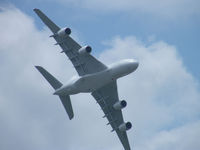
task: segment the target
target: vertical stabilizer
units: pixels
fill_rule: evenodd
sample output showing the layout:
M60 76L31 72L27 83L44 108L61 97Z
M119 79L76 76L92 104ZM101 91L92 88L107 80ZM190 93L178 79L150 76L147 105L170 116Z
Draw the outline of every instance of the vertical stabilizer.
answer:
M68 115L70 120L74 117L74 115L71 102L69 95L65 95L67 96L59 96L64 107Z
M42 67L40 66L35 66L37 69L50 84L55 90L61 87L62 85L62 83L61 83L53 76L47 71ZM72 106L71 101L69 95L59 95L59 97L68 115L70 120L74 117L73 109Z

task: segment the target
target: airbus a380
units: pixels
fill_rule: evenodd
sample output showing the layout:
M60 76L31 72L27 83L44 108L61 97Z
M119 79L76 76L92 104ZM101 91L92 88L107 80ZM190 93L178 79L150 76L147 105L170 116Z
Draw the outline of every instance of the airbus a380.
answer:
M71 61L79 76L73 76L65 86L60 82L53 76L41 66L35 66L38 70L50 84L55 90L54 95L58 95L68 115L70 120L74 117L74 115L70 98L70 95L81 93L90 93L95 99L100 106L104 113L104 117L108 119L107 125L111 125L112 131L116 132L125 150L131 150L129 143L126 131L130 129L133 125L129 122L124 122L124 121L121 109L123 109L127 104L125 100L119 100L117 89L117 85L116 80L121 77L125 76L135 71L139 65L138 61L132 59L128 59L122 60L109 66L107 66L95 58L90 54L93 49L89 46L85 46L81 47L77 42L70 37L71 32L71 28L60 28L47 17L42 11L38 9L34 9L35 12L40 18L48 27L53 33L50 37L52 37L58 42L54 45L59 45L62 49L62 53L65 53Z

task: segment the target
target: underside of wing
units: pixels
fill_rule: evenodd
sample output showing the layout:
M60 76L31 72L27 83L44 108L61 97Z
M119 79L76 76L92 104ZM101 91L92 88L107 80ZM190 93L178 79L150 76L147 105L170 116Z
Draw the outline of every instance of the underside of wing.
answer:
M129 144L127 135L126 130L131 128L130 123L128 127L127 125L129 124L125 123L124 122L123 117L121 109L115 109L114 106L120 102L118 96L116 80L107 85L93 92L92 95L96 100L98 104L99 104L105 115L104 118L105 116L108 120L109 121L107 125L111 125L111 126L113 130L111 131L116 131L117 134L119 138L125 149L126 150L130 150L130 146Z
M74 40L70 37L71 29L67 28L63 28L61 29L52 21L40 10L38 9L33 9L40 18L48 27L53 33L54 34L49 37L53 37L56 41L57 43L54 45L60 45L61 49L62 47L62 52L66 54L71 61L77 72L80 76L82 76L88 74L95 73L106 69L107 68L106 65L105 65L88 53L83 51L80 54L80 51L79 51L82 47Z
M61 37L58 36L54 37L57 42L63 50L62 52L64 52L68 57L77 71L80 76L87 75L85 74L90 74L94 73L99 72L106 69L107 68L106 66L91 55L88 53L79 53L79 51L82 47L77 43L69 36L67 36Z

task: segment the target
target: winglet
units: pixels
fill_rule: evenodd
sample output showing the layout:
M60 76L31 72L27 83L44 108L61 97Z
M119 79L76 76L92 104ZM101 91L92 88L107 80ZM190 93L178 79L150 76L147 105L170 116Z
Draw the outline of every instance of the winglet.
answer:
M56 24L52 21L39 9L36 8L32 10L34 10L34 11L40 18L44 23L45 24L49 27L49 28L54 34L58 32L60 29Z

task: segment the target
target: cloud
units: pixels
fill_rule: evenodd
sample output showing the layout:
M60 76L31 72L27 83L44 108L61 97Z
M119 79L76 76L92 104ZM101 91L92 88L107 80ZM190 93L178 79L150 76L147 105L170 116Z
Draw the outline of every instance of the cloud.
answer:
M60 48L53 45L55 41L48 37L51 33L45 28L41 31L36 28L33 19L14 7L5 8L0 12L0 72L1 76L0 81L0 141L0 149L51 149L85 149L90 150L95 149L99 150L110 149L123 149L117 137L114 133L109 133L110 127L105 125L108 122L100 117L104 115L90 94L80 94L71 97L75 113L75 118L70 122L58 98L52 95L53 90L36 70L33 65L42 65L60 80L65 83L75 72L66 56L60 53ZM108 48L101 53L100 59L107 64L126 58L135 58L139 60L140 66L136 72L118 81L118 88L120 99L127 99L128 105L123 111L125 120L133 122L133 129L128 132L131 147L140 150L163 149L162 145L164 145L166 150L171 149L189 149L197 150L199 146L198 137L200 136L199 125L200 92L198 83L192 75L187 71L181 58L177 52L176 47L168 44L163 41L150 41L150 43L144 43L133 36L123 38L116 37L106 42Z
M145 149L152 150L159 150L163 149L166 150L173 149L180 150L185 150L189 149L198 150L200 146L198 140L200 136L200 130L199 125L200 127L200 123L199 121L197 122L185 125L185 126L173 129L173 130L168 131L164 131L160 132L151 139L150 139L144 144L140 147L137 148L141 150L147 150Z
M134 14L139 12L141 14L151 14L155 16L158 16L166 18L176 18L181 16L184 18L188 18L189 16L198 14L198 16L200 12L199 1L197 0L169 0L165 1L155 0L139 0L141 1L135 0L124 0L122 1L108 0L66 0L68 1L59 0L59 2L85 8L92 10L98 11L99 13L108 12L129 12Z

